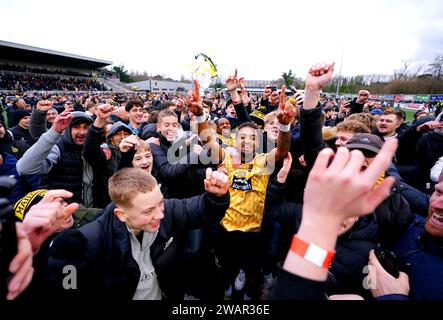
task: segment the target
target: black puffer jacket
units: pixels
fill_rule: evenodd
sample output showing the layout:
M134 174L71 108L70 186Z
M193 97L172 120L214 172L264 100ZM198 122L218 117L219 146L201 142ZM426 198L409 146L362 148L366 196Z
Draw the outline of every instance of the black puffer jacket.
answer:
M319 103L314 109L300 109L300 124L293 127L291 138L290 152L294 160L292 163L291 171L287 181L288 187L285 199L292 202L302 202L304 189L306 184L307 178L312 167L319 152L326 146L322 138L322 125L321 119L322 111ZM307 165L306 167L301 166L297 159L303 154Z
M161 185L162 194L167 198L173 198L182 199L200 194L204 191L203 181L204 181L206 168L197 164L190 164L189 152L189 148L183 139L176 142L173 145L162 136L160 138L160 146L150 143L153 160L153 167L152 174Z
M69 130L65 130L60 141L57 143L61 156L59 160L48 174L47 179L50 189L67 189L73 193L72 201L81 203L83 196L83 167L82 150L83 146L75 144L72 139Z
M370 298L370 292L363 287L362 283L366 275L363 269L368 263L369 252L377 246L378 236L378 228L374 218L371 215L362 217L357 221L349 231L342 235L337 240L336 249L336 253L330 269L330 275L327 284L327 291L328 295L337 294L346 294L351 293L358 294L365 297Z
M34 142L34 141L31 136L28 129L25 129L18 125L10 129L10 131L12 134L14 138L14 140L18 140L23 141L29 145L31 147Z
M413 122L410 128L398 134L398 147L396 153L396 165L400 175L407 183L416 188L422 188L423 180L421 176L421 165L420 165L418 153L415 147L424 133L417 131L417 127L422 124L435 119L432 117L427 116L421 118L418 120Z
M44 180L50 189L66 189L73 192L74 196L69 200L84 203L86 195L84 194L84 184L86 178L88 182L92 187L92 207L100 208L104 208L109 202L104 184L103 177L104 177L102 168L96 168L84 163L83 154L83 145L78 145L74 143L71 134L71 129L74 124L74 120L81 118L91 123L92 119L81 111L74 115L74 119L63 132L61 140L57 143L60 153L60 159L52 168L48 174L44 176ZM84 171L85 167L88 171L87 176ZM98 161L100 159L94 158Z
M140 275L139 266L132 257L129 233L125 224L120 221L114 214L115 206L112 202L96 220L77 229L65 231L56 238L49 250L48 268L49 282L57 298L70 298L93 301L99 297L105 301L111 300L126 301L131 300L136 290ZM229 206L229 193L221 197L217 197L212 194L206 193L201 196L183 200L164 200L164 216L157 236L150 248L150 254L163 294L170 299L180 298L181 292L180 284L185 276L178 267L181 249L186 243L182 244L183 235L188 231L217 223L221 220ZM66 290L62 288L63 280L66 275L63 271L66 265L75 266L77 273L77 290Z
M103 190L99 194L95 194L94 199L95 207L104 208L110 201L108 194L108 190L107 186L109 177L117 170L117 166L119 161L119 149L115 150L111 148L112 155L110 160L108 161L105 154L102 150L100 146L103 140L104 134L104 129L95 127L94 125L91 125L88 130L83 147L82 151L84 159L91 165L93 172L95 189L99 189ZM113 168L113 163L115 164L115 168Z
M138 135L141 139L146 140L152 137L159 138L160 136L157 130L156 124L154 123L143 123L141 127L140 128Z

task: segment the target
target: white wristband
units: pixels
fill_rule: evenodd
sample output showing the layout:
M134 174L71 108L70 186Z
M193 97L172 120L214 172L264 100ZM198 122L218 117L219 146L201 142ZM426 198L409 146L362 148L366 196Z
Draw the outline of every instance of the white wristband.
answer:
M195 116L196 123L203 123L207 121L207 116L204 114L200 116Z
M285 132L289 132L290 130L290 124L284 125L285 124L280 124L279 122L280 131Z

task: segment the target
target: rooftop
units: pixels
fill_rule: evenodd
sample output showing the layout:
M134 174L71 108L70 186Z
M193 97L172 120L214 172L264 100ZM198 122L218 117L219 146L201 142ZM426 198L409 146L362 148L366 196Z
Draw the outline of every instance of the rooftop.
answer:
M8 60L26 63L52 65L66 67L71 67L92 70L107 66L112 64L112 61L98 59L86 57L74 54L67 53L31 46L0 40L0 60Z

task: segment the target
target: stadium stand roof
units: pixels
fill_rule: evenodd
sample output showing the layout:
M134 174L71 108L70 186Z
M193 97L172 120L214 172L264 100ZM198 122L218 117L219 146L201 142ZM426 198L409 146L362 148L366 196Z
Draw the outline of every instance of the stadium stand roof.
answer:
M92 70L107 66L113 63L110 61L103 60L72 54L36 47L0 40L0 60L8 60L26 63L50 65L66 67L71 67Z

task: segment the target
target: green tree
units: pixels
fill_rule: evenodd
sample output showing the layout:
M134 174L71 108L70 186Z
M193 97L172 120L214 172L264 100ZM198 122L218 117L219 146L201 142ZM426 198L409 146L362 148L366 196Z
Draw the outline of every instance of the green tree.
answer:
M294 85L294 81L295 75L290 68L288 72L284 72L282 73L282 77L284 84L288 87L292 85Z
M125 68L123 64L119 65L121 66L113 66L112 70L116 73L122 83L123 82L128 83L133 81L132 77L130 76L128 72Z

